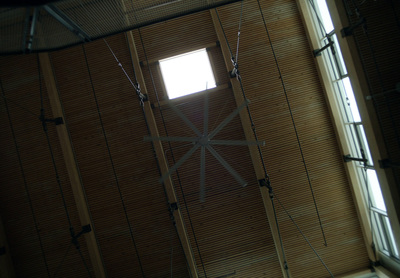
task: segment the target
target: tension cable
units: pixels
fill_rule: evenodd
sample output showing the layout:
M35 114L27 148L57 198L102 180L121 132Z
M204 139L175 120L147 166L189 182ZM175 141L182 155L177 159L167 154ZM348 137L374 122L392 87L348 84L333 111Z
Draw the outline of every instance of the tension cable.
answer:
M111 165L116 185L119 195L125 217L128 225L130 236L134 246L140 267L143 278L145 276L142 264L140 258L135 239L134 239L132 226L129 219L126 206L123 197L119 182L118 175L117 175L108 140L104 125L96 92L94 86L93 80L90 69L85 48L86 46L82 45L85 61L89 76L91 86L93 95L95 100L96 106L103 135L107 150ZM137 88L133 83L129 77L128 79L135 88ZM116 59L120 66L120 64L118 60L114 54L113 54ZM112 51L111 48L108 49ZM121 67L123 69L122 64Z
M45 134L47 143L49 149L54 170L56 178L57 184L58 184L63 204L69 226L70 234L72 239L71 241L75 246L79 253L86 270L88 273L89 277L92 277L88 266L81 252L79 243L77 239L84 233L87 233L91 231L90 225L82 227L82 231L77 235L75 235L73 226L71 220L65 197L63 188L59 174L58 168L56 164L53 149L48 132L47 124L52 121L55 125L59 125L64 123L62 117L51 119L45 118L44 101L42 86L42 81L41 70L40 66L39 55L37 55L38 73L39 80L40 100L40 114L39 119L42 123L43 130ZM62 260L58 268L59 268L63 262Z
M281 235L279 223L274 202L274 195L269 176L266 167L262 152L260 145L257 145L258 151L261 161L265 177L264 179L259 180L259 186L265 186L269 189L269 194L274 214L274 218L278 233L279 240L282 254L284 262L283 261L285 271L286 271L288 277L289 277L289 273L287 261L285 252L283 244L282 235ZM238 65L235 61L226 35L221 21L218 13L217 9L215 9L218 20L227 45L230 52L231 58L234 68L231 73L230 72L231 77L236 77L239 82L242 94L245 100L247 98L244 89L241 76L238 70ZM258 138L256 128L252 116L249 106L246 106L252 130L256 141L258 141Z
M145 102L147 100L147 96L146 96L141 93L140 84L136 82L136 84L134 83L133 82L124 68L122 64L118 59L117 57L108 43L106 39L103 39L103 40L107 46L117 63L127 78L128 80L135 90L140 102L140 104L143 108L144 104L144 100Z
M21 172L23 182L32 216L36 233L37 233L40 248L43 259L48 277L51 277L46 257L42 240L38 226L36 215L30 193L24 169L20 152L19 147L16 136L13 123L11 119L11 115L9 110L8 103L9 99L5 96L5 92L3 86L2 80L0 78L0 85L2 93L2 96L4 100L5 106L10 127L17 156L19 165ZM36 116L36 115L28 110L28 111Z
M149 62L143 39L140 28L138 30L141 44L144 54L146 61L147 66L151 79L153 89L155 93L162 122L163 123L163 127L166 133L166 136L169 136L164 117L163 112L162 106L160 105L160 101L154 78ZM184 206L189 220L189 224L191 228L193 234L194 240L199 257L202 267L205 278L208 278L206 271L198 243L197 237L194 229L188 206ZM176 171L177 177L180 191L182 195L183 201L186 205L186 198L183 189L178 169ZM171 152L172 161L175 165L176 162L172 147L170 142L168 142L169 148ZM161 173L161 170L158 171ZM168 204L171 206L172 204ZM158 166L158 160L157 163Z
M299 136L294 119L293 111L292 111L285 84L282 73L280 69L279 64L277 58L268 29L266 23L259 0L257 1L264 25L271 49L280 78L284 93L286 101L289 111L294 130L299 148L307 178L307 179L313 200L314 205L318 219L325 246L327 246L327 242L320 215L314 192L309 173L302 148Z

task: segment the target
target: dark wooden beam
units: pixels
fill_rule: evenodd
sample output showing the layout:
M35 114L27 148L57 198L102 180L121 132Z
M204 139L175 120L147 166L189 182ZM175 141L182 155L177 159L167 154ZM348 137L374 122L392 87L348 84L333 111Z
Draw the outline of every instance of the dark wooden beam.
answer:
M276 250L282 271L283 277L287 278L287 277L291 276L289 271L286 267L286 263L284 259L284 255L282 251L282 246L279 237L278 227L277 227L271 201L267 187L263 186L260 189L264 205ZM223 32L218 20L217 14L215 10L210 10L211 15L217 36L219 41L227 70L227 72L232 71L233 66L229 49L224 37ZM265 174L262 167L257 146L253 145L249 147L250 153L257 179L260 180L265 178ZM241 121L245 136L247 141L255 141L252 129L250 125L250 119L246 109L243 109L240 114ZM244 101L239 82L235 78L231 78L231 84L237 106L239 106Z
M181 242L192 277L197 278L198 274L197 267L189 239L180 209L173 209L173 215L175 220L177 232ZM140 86L142 94L147 94L147 90L141 69L139 60L132 32L128 32L127 34L129 46L131 52L132 62L137 74L138 82ZM159 134L154 116L151 106L150 101L144 101L144 111L150 131L150 137L159 137ZM153 143L161 172L165 173L169 171L167 161L164 155L164 151L162 146L161 141L154 141ZM171 178L169 176L164 182L167 197L170 204L177 204L178 200L175 191Z
M90 212L88 207L79 173L78 167L72 146L72 143L65 123L60 125L56 125L56 128L60 144L71 185L80 220L82 226L91 225L92 231L84 235L89 252L90 258L94 271L96 277L107 277L105 267L103 263L101 254L94 231L94 226L90 216ZM48 53L40 53L39 56L41 69L42 69L52 112L54 118L60 117L64 118L63 110L56 83L50 58Z

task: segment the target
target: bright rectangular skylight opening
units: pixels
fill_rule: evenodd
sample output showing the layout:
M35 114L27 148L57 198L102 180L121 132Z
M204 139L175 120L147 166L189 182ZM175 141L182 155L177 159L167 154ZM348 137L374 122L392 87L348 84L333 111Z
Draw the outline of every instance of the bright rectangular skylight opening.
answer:
M206 49L202 49L168 58L159 61L162 75L169 99L172 99L209 89L216 87L214 76Z

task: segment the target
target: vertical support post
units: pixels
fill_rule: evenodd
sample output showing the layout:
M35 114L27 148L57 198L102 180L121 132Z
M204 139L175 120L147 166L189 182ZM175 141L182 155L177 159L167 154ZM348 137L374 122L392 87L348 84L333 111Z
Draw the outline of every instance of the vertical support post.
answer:
M173 214L178 235L180 239L192 277L197 278L198 274L197 267L194 256L186 229L182 214L179 208L173 210ZM129 46L131 52L132 62L135 69L142 93L147 95L147 91L140 64L132 32L131 30L127 35ZM159 137L159 135L156 123L150 102L146 101L144 104L144 112L149 128L151 137ZM155 141L153 142L157 158L162 173L167 173L169 169L167 163L162 146L161 141ZM164 182L167 197L170 204L176 204L178 201L171 178L167 177Z
M8 278L12 278L16 277L15 274L9 249L9 247L7 241L4 227L2 221L1 216L0 218L0 277Z
M263 186L260 189L264 205L276 250L281 267L283 277L287 278L291 275L287 268L282 250L282 246L280 242L278 228L275 221L275 218L271 201L267 187ZM223 32L218 20L216 10L210 10L211 15L216 33L219 41L227 70L227 72L231 71L233 67L230 54L229 49L224 37ZM259 154L256 146L252 144L249 148L250 153L257 179L260 180L266 177L259 159ZM240 117L245 136L247 141L254 141L254 136L250 124L250 119L248 114L245 109L240 112ZM237 106L238 106L243 102L243 98L240 85L235 78L231 78L232 88Z
M101 254L94 231L94 226L90 214L89 208L86 199L79 173L78 167L72 147L72 143L67 128L65 124L56 125L56 128L60 144L71 185L81 224L83 226L90 224L93 231L84 235L89 252L90 259L94 270L95 276L101 278L107 277L105 267L102 259ZM41 69L42 69L52 112L54 118L60 117L64 118L63 110L56 83L49 55L48 53L40 53L39 56Z

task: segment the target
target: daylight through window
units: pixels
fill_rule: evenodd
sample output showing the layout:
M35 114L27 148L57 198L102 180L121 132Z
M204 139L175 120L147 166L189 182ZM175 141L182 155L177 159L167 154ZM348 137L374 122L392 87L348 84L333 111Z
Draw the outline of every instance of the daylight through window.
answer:
M350 156L365 159L365 162L356 162L358 174L363 183L362 187L364 191L366 203L369 209L369 213L372 224L372 233L377 236L379 250L387 255L398 259L399 255L387 213L385 203L372 159L362 121L357 105L346 67L340 48L333 24L325 0L310 0L309 4L316 14L314 14L314 20L317 27L320 44L321 48L331 43L331 47L326 48L321 54L329 72L336 99L341 113L343 125L346 127L346 133L351 150Z
M169 99L171 99L217 87L214 76L206 49L201 49L165 59L159 61L162 75Z

